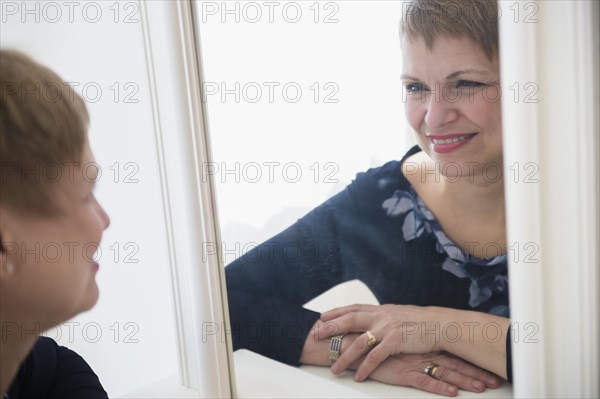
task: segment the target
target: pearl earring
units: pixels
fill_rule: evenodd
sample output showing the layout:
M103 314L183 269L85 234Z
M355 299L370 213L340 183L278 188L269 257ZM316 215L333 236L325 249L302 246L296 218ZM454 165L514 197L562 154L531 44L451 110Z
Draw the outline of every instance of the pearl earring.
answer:
M7 274L13 274L15 269L14 264L11 262L7 262L4 264L4 268Z

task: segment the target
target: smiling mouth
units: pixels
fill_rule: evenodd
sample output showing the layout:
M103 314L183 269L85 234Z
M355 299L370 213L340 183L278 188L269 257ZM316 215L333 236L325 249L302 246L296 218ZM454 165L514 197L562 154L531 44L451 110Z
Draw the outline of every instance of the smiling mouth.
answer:
M435 144L450 144L457 143L461 141L465 140L475 135L477 133L473 133L471 134L467 134L450 138L431 138L432 142Z

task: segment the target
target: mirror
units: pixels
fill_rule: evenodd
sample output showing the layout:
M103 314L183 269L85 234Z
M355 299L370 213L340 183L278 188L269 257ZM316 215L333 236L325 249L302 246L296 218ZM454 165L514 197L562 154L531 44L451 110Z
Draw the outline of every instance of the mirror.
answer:
M203 71L202 96L208 113L213 160L200 166L203 179L214 179L222 239L218 250L225 266L283 230L322 202L344 189L354 178L357 173L401 157L415 142L405 123L400 77L401 61L399 26L402 2L343 1L339 2L219 2L203 1L197 3L195 21L199 32ZM372 294L362 283L355 281L307 304L310 309L323 311L338 305L353 303L377 303ZM237 372L239 384L244 376Z
M215 180L222 235L219 251L224 264L228 264L290 225L307 212L345 187L357 173L401 157L414 142L404 122L402 92L399 75L401 66L398 26L402 13L402 2L345 1L327 2L206 2L199 2L195 20L200 34L204 66L202 93L210 121L214 159L203 165L202 176ZM549 76L560 76L559 72L550 66L554 61L550 47L561 40L545 38L566 22L559 16L570 15L568 28L577 34L571 38L583 37L586 47L572 57L590 52L594 42L588 28L595 25L583 16L591 15L591 4L547 1L523 3L503 2L502 38L508 43L521 43L514 48L506 45L503 69L516 60L527 59L529 64L514 68L518 86L524 90L551 84ZM505 147L507 159L523 162L541 161L560 155L557 147L542 147L542 141L526 141L525 135L511 135L511 144ZM541 275L523 271L514 280L522 315L538 321L544 312L542 304L526 304L531 297L522 286L541 286ZM525 226L519 212L509 213L513 237L540 244L543 240ZM584 274L596 282L586 288L586 299L597 299L597 252L586 238L586 252L592 261ZM512 107L512 124L537 127L523 103ZM517 360L518 375L525 375L526 366L539 362L540 346L531 350ZM341 301L357 302L356 292L314 303L315 310L324 310ZM521 385L520 392L541 392L554 379L546 372L536 374L536 388L532 391ZM586 198L597 207L598 199L591 188L579 191L575 200ZM519 146L539 147L542 155L520 154ZM525 201L527 192L512 188L514 204ZM589 137L581 137L582 148L597 148L597 143ZM542 121L551 116L551 110L542 106L537 114ZM591 316L597 329L597 314L586 305L581 313ZM596 355L589 368L584 370L598 370L598 360ZM535 55L539 46L547 49L548 53ZM587 165L591 170L595 164L587 154ZM588 127L595 125L588 120L593 113L587 108ZM596 221L592 236L597 237L597 217ZM543 191L538 187L532 189L539 196ZM508 32L519 25L518 34ZM586 68L595 62L587 58ZM532 74L531 65L540 66ZM545 261L552 264L552 257L546 256ZM537 218L534 223L537 229L541 223ZM507 93L516 86L504 87ZM551 287L559 289L557 280ZM543 211L551 218L548 207ZM596 172L589 181L597 180ZM560 348L553 340L553 349ZM553 336L547 329L545 337ZM561 65L568 71L573 67ZM546 241L548 249L553 241Z
M168 248L161 244L165 241L165 226L162 218L161 183L156 171L157 165L150 94L148 89L142 27L143 17L138 3L87 2L58 2L2 2L1 46L22 51L56 71L86 102L91 121L89 135L96 162L88 167L91 174L96 167L99 172L96 196L111 217L111 227L105 232L95 259L101 264L96 279L101 295L94 308L48 331L46 335L81 355L98 374L110 397L120 397L140 388L178 373L177 340L168 267ZM152 230L144 227L150 215L154 215ZM114 366L119 365L128 371L128 379L123 379L123 369ZM62 87L61 95L69 95L69 88ZM152 369L145 369L146 364L156 364Z

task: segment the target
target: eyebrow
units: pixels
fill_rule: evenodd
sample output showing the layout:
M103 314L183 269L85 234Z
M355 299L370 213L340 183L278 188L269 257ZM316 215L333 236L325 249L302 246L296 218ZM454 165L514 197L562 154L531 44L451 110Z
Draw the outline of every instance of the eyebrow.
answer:
M452 73L446 77L446 81L454 78L460 75L470 73L475 73L483 75L488 74L488 72L487 71L474 68L471 68L467 69L456 71ZM418 79L409 75L402 74L401 79L413 80L414 81L418 81L421 79Z

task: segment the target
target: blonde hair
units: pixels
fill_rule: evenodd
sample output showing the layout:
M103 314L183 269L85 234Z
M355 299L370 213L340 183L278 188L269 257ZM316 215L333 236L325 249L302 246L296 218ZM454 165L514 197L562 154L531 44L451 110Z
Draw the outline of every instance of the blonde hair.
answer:
M0 49L0 205L37 214L51 215L60 212L52 199L52 184L56 182L55 177L65 171L65 164L69 162L80 162L87 139L87 132L89 117L84 101L56 73L19 52Z
M440 36L461 37L467 37L479 45L490 60L498 54L498 5L496 0L412 0L404 3L403 10L403 17L401 27L401 37L412 40L423 38L428 49L432 48L435 40Z

